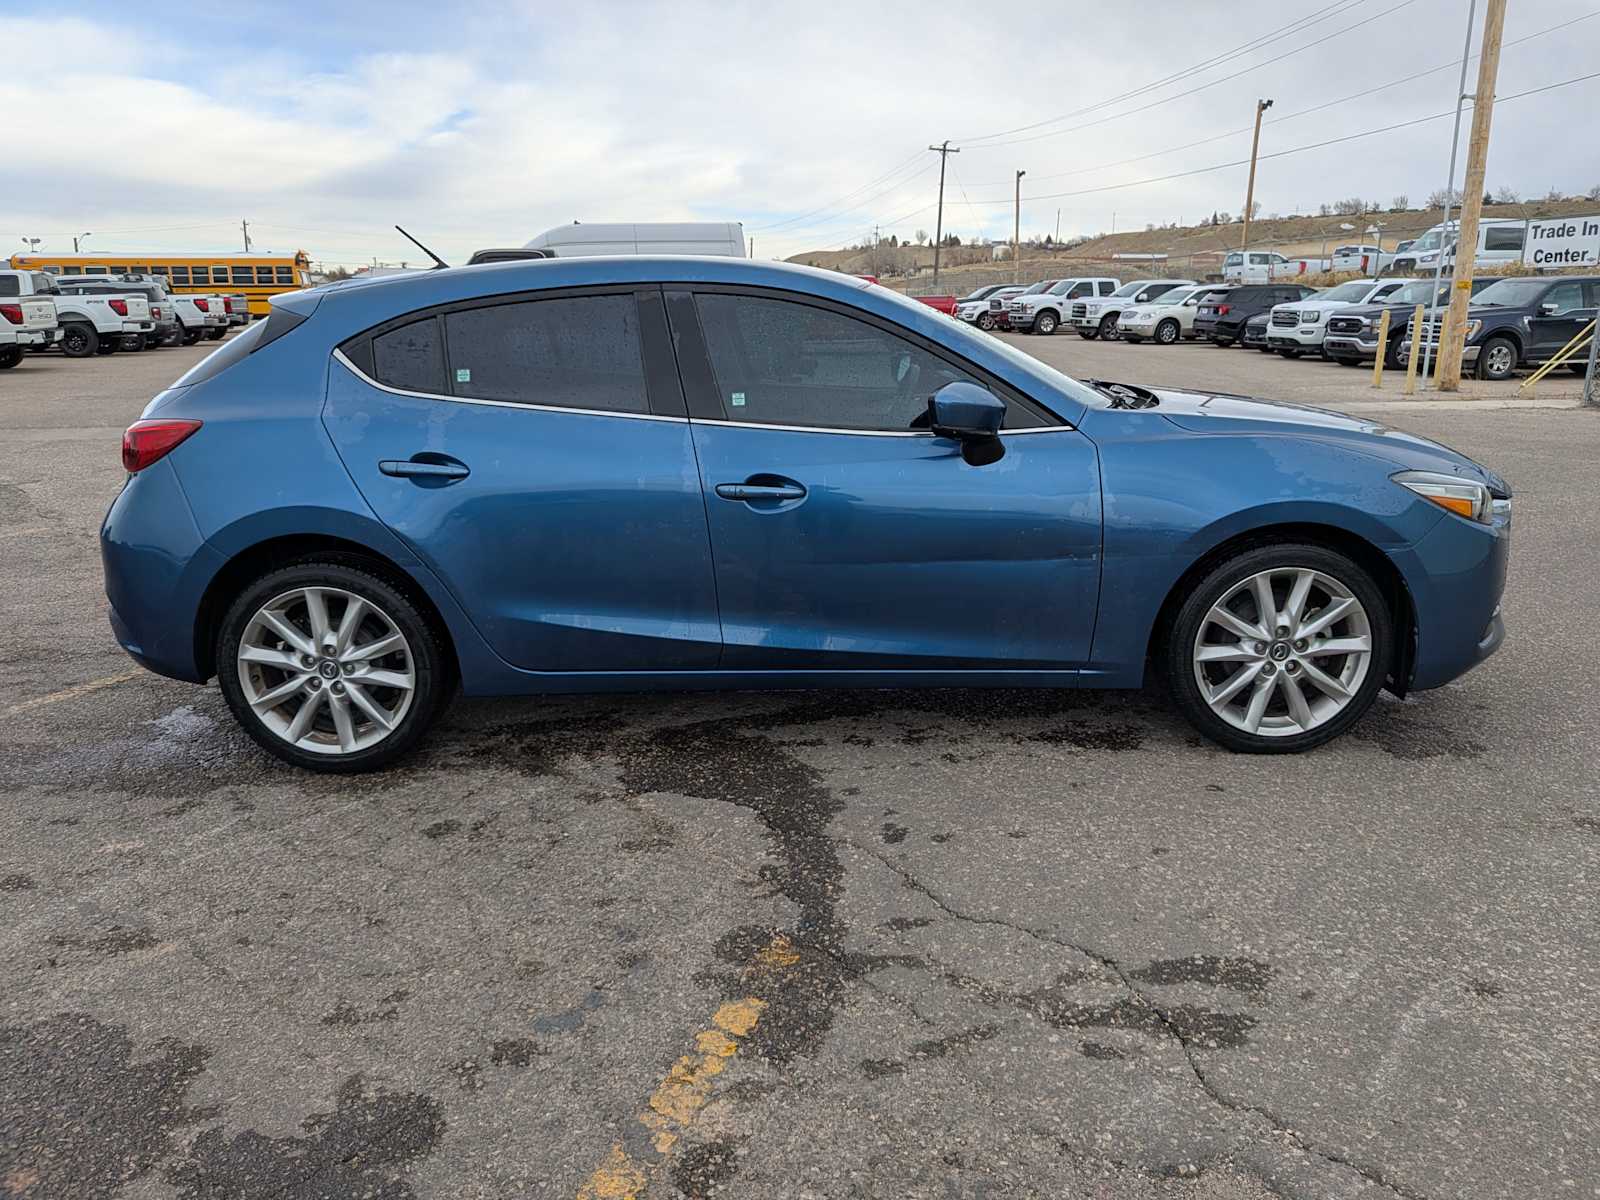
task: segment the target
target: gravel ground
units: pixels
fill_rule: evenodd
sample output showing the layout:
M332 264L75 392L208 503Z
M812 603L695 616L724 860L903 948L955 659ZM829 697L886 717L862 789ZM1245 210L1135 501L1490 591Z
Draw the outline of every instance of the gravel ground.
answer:
M1447 441L1502 470L1519 490L1505 649L1484 667L1447 688L1380 706L1342 742L1298 759L1232 757L1194 738L1158 694L972 691L650 696L460 703L421 755L384 777L317 779L271 763L234 729L218 694L134 671L106 627L95 530L120 481L116 437L152 394L204 352L199 348L77 362L38 357L1 376L0 665L0 1197L39 1198L670 1196L1245 1198L1600 1196L1600 903L1600 757L1593 598L1600 590L1600 415L1484 402L1390 407L1392 423ZM1076 372L1149 383L1196 383L1351 408L1373 396L1355 371L1202 347L1104 346L1061 335L1018 343Z

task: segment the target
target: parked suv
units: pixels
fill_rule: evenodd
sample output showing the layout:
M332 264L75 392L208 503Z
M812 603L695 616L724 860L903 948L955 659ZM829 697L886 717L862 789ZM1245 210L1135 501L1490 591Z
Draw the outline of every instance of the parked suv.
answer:
M1136 305L1124 310L1118 320L1117 326L1123 340L1135 344L1148 338L1162 345L1174 344L1184 338L1194 338L1194 322L1200 300L1213 290L1213 285L1200 285L1195 287L1175 289L1146 304Z
M1448 303L1451 281L1447 277L1437 285L1430 279L1407 284L1378 302L1342 309L1328 317L1324 348L1327 357L1343 365L1356 366L1376 359L1381 314L1386 310L1391 314L1385 361L1388 367L1402 366L1401 345L1418 304L1423 304L1429 309ZM1492 277L1472 280L1472 291L1474 295L1496 281Z
M1286 358L1295 358L1308 351L1324 354L1324 343L1327 333L1327 320L1332 313L1352 306L1376 303L1395 293L1411 280L1368 280L1349 281L1299 301L1276 305L1272 309L1268 332L1268 345Z
M1219 347L1231 346L1239 339L1248 320L1257 314L1268 312L1275 304L1298 301L1314 293L1314 289L1298 284L1277 283L1269 284L1219 285L1203 296L1196 310L1194 333L1197 338L1208 338Z
M1040 293L1025 293L1008 304L1008 316L1012 328L1021 332L1034 332L1047 335L1052 334L1064 323L1068 312L1096 296L1109 296L1115 293L1120 281L1113 278L1099 277L1074 277L1057 281Z
M1593 320L1600 305L1600 276L1506 278L1498 280L1475 295L1468 313L1463 365L1473 367L1479 379L1504 380L1518 368L1546 362ZM1436 311L1426 318L1421 338L1437 357L1442 312ZM1402 359L1419 348L1416 339L1408 339L1401 349ZM1575 374L1586 370L1586 359L1570 364Z
M1024 289L1021 285L995 285L979 289L957 303L956 318L989 332L1006 322L1006 306L1010 299L1022 293Z
M1108 294L1101 292L1103 298L1078 302L1072 306L1070 320L1080 336L1088 340L1099 338L1114 340L1118 335L1118 321L1123 310L1134 305L1148 303L1179 288L1196 286L1197 281L1177 279L1173 280L1147 279L1133 281L1115 289Z

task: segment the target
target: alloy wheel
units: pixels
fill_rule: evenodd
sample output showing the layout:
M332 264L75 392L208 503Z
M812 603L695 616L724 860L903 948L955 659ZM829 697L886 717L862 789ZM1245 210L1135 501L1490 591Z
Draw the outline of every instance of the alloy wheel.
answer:
M416 693L416 660L396 621L370 600L340 588L307 586L285 591L260 607L245 625L237 653L238 678L244 698L263 726L300 751L329 755L351 754L371 748L390 736L408 714Z
M1368 674L1373 654L1373 629L1365 607L1349 587L1324 572L1302 567L1281 567L1259 572L1236 583L1210 608L1200 625L1192 650L1193 671L1203 700L1219 718L1247 734L1264 737L1286 737L1306 733L1332 720L1355 700Z

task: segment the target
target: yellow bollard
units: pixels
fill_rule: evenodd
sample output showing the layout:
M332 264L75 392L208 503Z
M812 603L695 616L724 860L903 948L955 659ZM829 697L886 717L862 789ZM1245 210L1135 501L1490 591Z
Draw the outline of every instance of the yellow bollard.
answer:
M1412 349L1408 357L1406 379L1403 390L1405 395L1415 394L1418 363L1421 356L1420 338L1423 334L1423 325L1425 306L1419 303L1415 308L1410 326Z
M1438 390L1444 351L1451 327L1451 310L1447 307L1443 312L1438 333L1438 344L1434 354L1432 386L1434 390Z
M1386 308L1381 314L1379 323L1377 353L1374 366L1372 386L1380 389L1385 362L1387 343L1390 327L1390 310Z

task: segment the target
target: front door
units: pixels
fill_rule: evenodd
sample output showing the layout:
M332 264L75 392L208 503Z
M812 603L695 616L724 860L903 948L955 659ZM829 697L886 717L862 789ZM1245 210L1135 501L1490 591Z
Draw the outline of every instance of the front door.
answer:
M408 315L347 344L331 368L324 422L347 469L376 514L440 576L492 648L515 667L540 671L650 671L714 667L720 646L705 508L658 289L494 297Z
M1546 292L1539 311L1529 319L1530 344L1527 358L1534 362L1546 361L1557 353L1594 319L1600 285L1574 280L1559 283ZM1586 363L1586 357L1577 357L1574 362Z
M748 291L707 289L668 297L710 524L727 669L1076 668L1088 658L1095 620L1100 570L1101 514L1097 456L1088 440L1054 416L889 322L824 302ZM926 426L927 399L939 386L966 379L1006 396L1005 456L986 466L969 466L955 441L933 436Z

